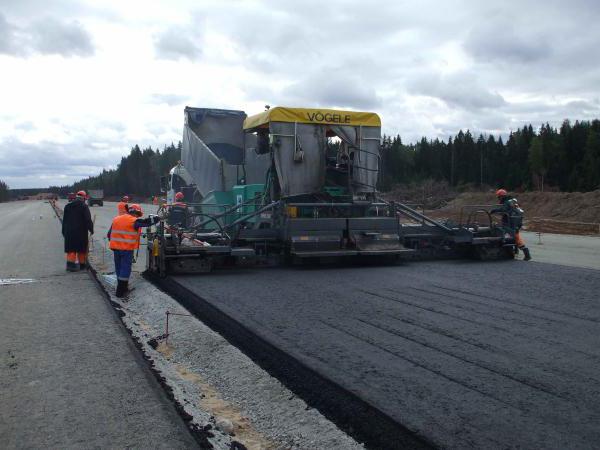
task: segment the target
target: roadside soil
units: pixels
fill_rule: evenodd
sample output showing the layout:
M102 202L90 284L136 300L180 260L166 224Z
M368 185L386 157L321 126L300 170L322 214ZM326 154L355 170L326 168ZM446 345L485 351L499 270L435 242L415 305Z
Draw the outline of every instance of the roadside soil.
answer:
M564 234L593 235L600 234L600 189L589 192L526 192L513 194L518 200L519 204L525 211L525 230ZM438 220L445 220L449 219L455 222L465 221L470 211L482 208L488 209L497 203L493 189L486 192L465 192L457 194L449 191L448 187L432 186L425 187L422 195L417 188L408 191L394 190L385 195L386 199L406 202L418 205L417 209ZM481 221L487 220L485 214L478 214L477 218Z

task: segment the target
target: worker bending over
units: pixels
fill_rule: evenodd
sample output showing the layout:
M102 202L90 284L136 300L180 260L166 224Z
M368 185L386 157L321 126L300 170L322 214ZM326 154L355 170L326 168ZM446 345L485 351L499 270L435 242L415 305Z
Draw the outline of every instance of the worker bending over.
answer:
M140 205L136 204L130 205L126 214L116 216L113 220L107 235L110 241L110 248L114 253L115 272L117 277L116 297L122 297L128 292L128 284L134 257L134 251L139 248L140 242L141 228L151 226L159 221L158 216L150 216L146 219L142 219L143 211Z
M508 194L505 189L497 189L496 194L500 207L491 210L491 213L501 213L503 225L512 229L513 229L515 237L515 243L518 249L522 250L524 254L524 260L527 261L531 260L531 255L529 250L526 246L524 241L520 234L520 230L522 226L524 212L519 206L516 199Z
M74 200L66 204L64 208L62 226L62 232L64 239L64 250L66 254L66 270L72 272L87 269L88 233L94 234L93 223L88 206L85 204L86 195L86 191L78 191Z
M118 214L121 215L127 214L128 210L128 204L130 200L130 198L126 195L124 195L121 200L118 204L117 206L118 210Z

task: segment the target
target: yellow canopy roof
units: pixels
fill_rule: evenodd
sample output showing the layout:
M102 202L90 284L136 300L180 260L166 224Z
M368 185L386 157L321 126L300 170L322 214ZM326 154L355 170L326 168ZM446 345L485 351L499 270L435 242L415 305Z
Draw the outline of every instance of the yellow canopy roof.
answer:
M257 128L272 122L291 122L315 124L347 125L354 126L366 126L381 127L381 121L377 113L349 111L326 109L292 108L281 107L274 107L261 113L246 118L243 125L244 130Z

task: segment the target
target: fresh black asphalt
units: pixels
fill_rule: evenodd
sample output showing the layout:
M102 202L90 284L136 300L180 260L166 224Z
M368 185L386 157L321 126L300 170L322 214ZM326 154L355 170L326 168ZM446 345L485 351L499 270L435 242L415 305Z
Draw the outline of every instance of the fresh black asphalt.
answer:
M272 344L370 404L433 445L446 448L594 448L600 441L600 271L521 261L482 262L464 261L411 262L396 266L336 267L223 270L204 275L172 277L175 281Z

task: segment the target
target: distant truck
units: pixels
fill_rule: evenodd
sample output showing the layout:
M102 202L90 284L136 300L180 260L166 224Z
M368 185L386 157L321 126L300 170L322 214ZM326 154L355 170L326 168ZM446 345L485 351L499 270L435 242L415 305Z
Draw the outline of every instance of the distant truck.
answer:
M96 204L102 207L103 206L104 194L102 189L98 189L100 190L89 190L88 193L88 197L87 201L89 206L91 207Z

